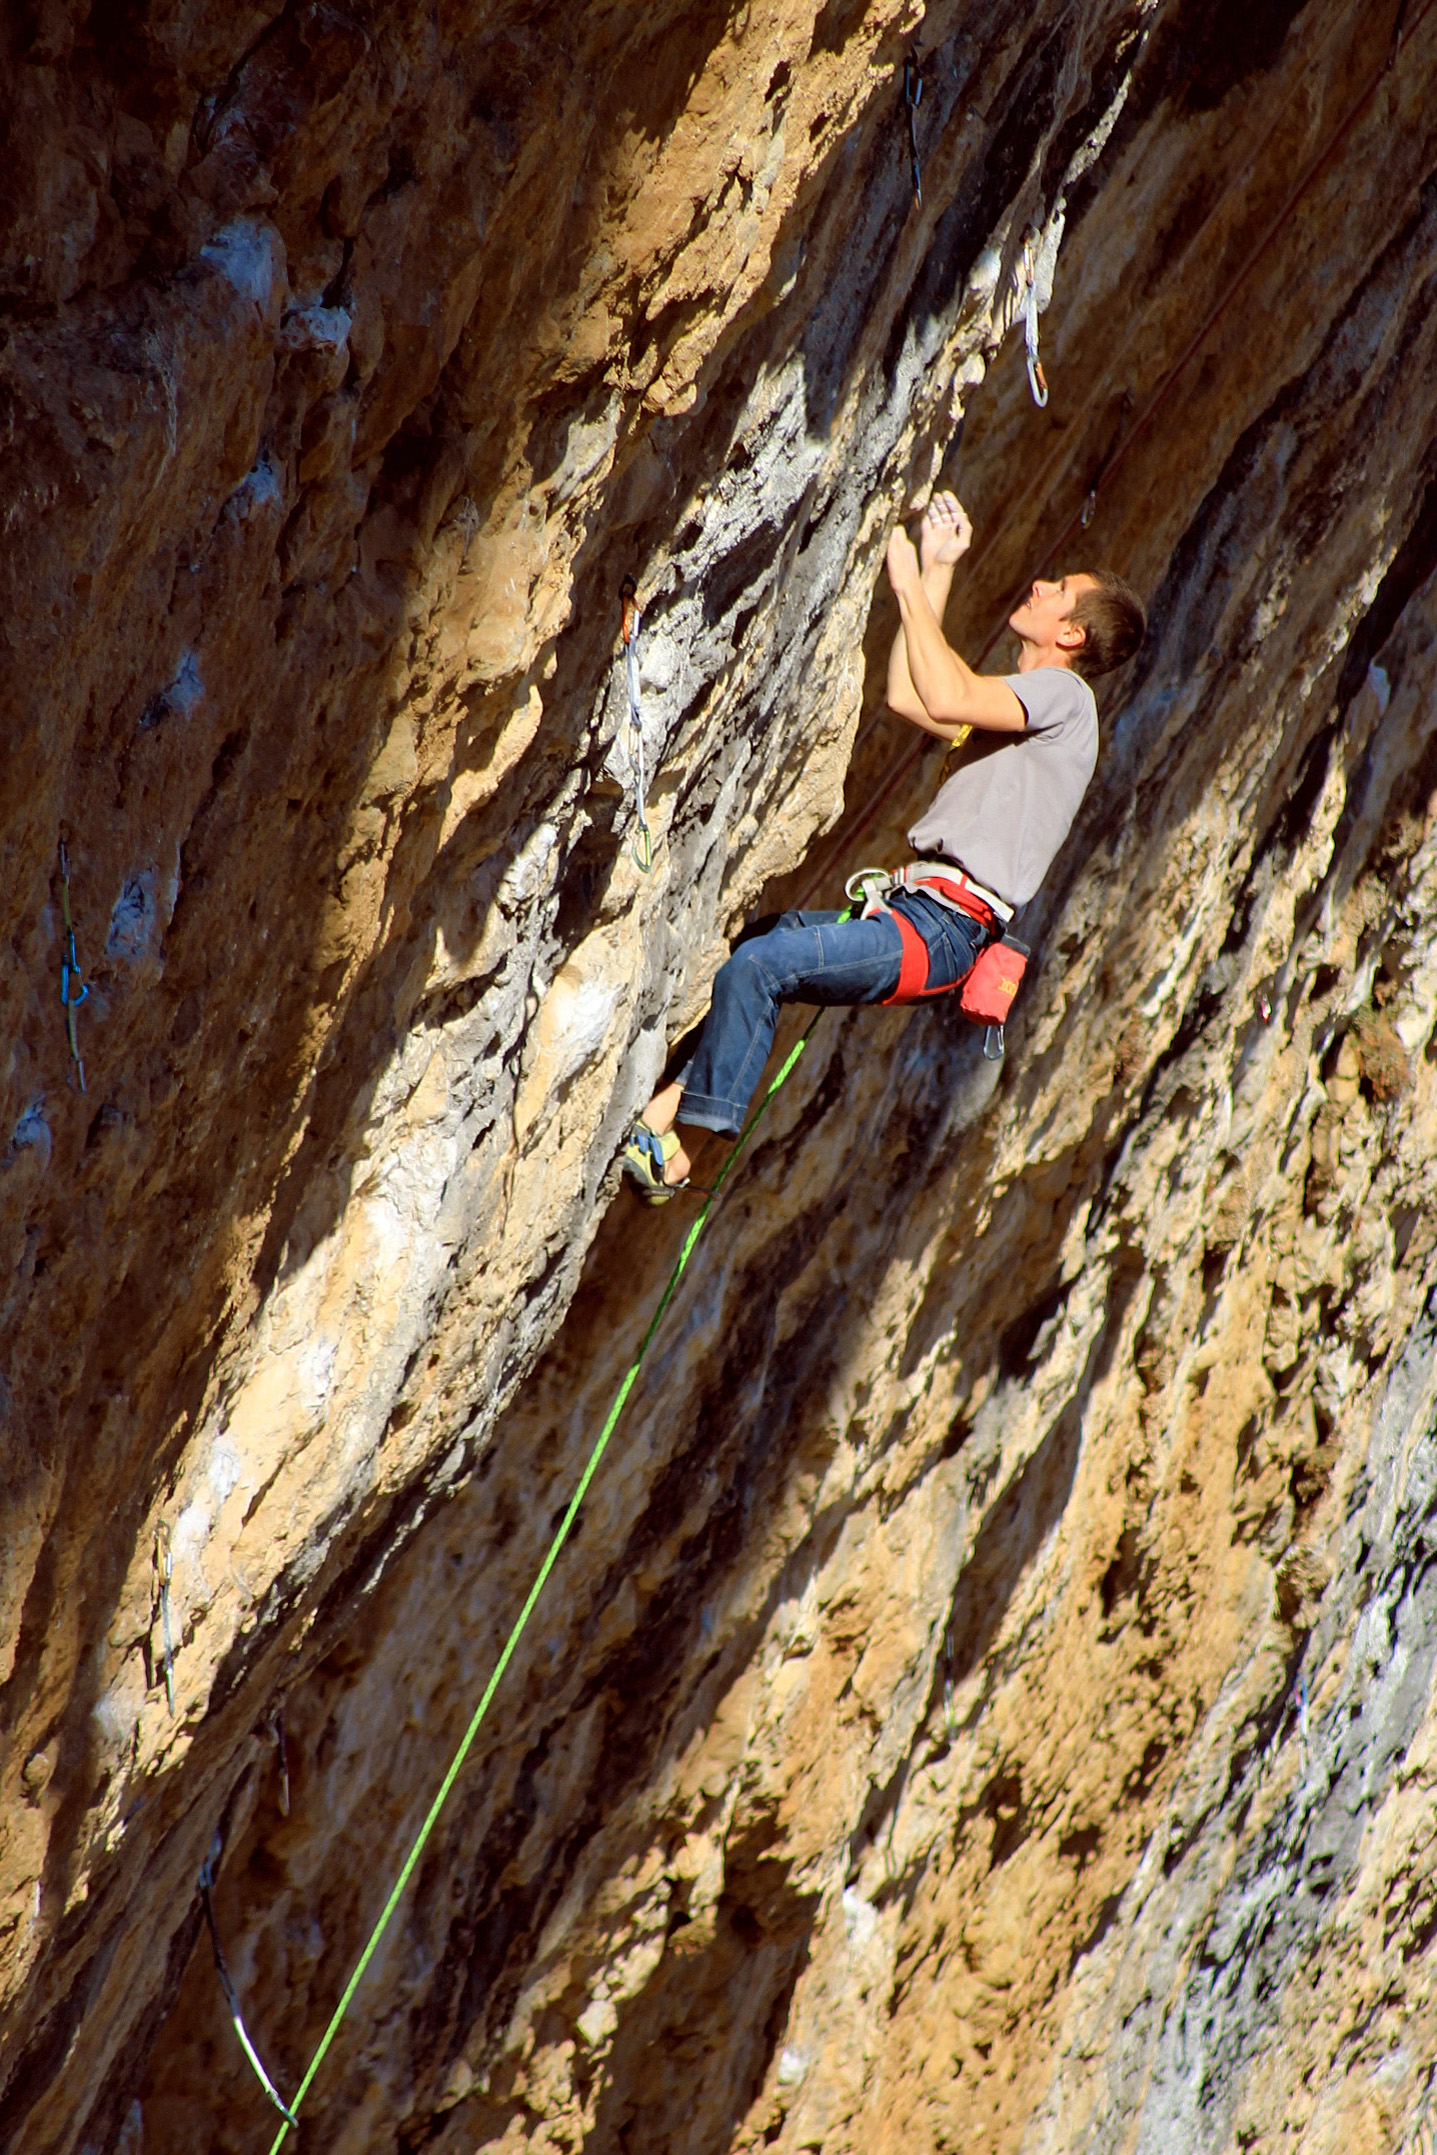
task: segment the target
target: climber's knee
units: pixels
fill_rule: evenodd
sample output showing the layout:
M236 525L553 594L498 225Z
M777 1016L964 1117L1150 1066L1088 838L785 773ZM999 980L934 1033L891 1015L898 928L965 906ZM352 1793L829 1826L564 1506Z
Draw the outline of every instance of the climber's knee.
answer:
M759 976L761 965L757 944L749 943L736 947L715 976L712 999L717 1002L721 996L744 993Z

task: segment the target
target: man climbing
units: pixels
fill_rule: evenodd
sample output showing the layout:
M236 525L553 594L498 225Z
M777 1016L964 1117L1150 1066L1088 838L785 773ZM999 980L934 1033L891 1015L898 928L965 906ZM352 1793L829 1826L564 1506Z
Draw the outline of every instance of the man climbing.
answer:
M1143 607L1127 583L1108 570L1037 580L1008 622L1021 646L1016 672L999 678L975 673L948 644L941 627L955 566L971 545L972 524L954 494L938 493L922 519L918 550L900 525L890 540L886 565L902 618L888 659L887 700L891 710L945 741L971 728L961 764L907 835L916 857L861 918L826 912L786 913L772 929L738 944L715 980L710 1010L687 1068L653 1097L624 1149L623 1168L650 1202L662 1203L688 1180L691 1148L705 1132L738 1133L768 1056L782 1002L847 1005L903 1000L960 986L982 952L1034 893L1068 833L1096 763L1098 714L1090 682L1131 658L1146 631Z

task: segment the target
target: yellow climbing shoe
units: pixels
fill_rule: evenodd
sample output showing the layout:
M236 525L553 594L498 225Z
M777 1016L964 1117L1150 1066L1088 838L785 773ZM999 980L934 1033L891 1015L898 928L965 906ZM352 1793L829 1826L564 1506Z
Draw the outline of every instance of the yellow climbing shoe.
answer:
M688 1186L686 1180L669 1186L664 1180L664 1168L681 1147L675 1132L657 1133L641 1120L634 1127L621 1155L623 1169L646 1202L657 1205L666 1202L679 1190Z

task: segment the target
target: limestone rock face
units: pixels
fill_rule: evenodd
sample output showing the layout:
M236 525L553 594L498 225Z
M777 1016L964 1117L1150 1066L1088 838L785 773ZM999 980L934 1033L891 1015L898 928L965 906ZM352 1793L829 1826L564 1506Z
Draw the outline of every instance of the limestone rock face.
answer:
M881 710L886 534L944 470L976 516L949 630L995 668L1014 592L1053 561L1113 560L1152 600L1145 652L1106 688L1099 774L1024 932L1040 947L998 1067L952 1007L826 1013L714 1214L485 1722L302 2108L304 2144L339 2151L1220 2151L1414 2147L1437 2067L1434 1883L1437 1423L1437 5L1169 0L713 0L706 6L30 5L7 18L0 398L5 742L0 1414L6 1508L0 1587L0 2145L46 2154L255 2149L279 2124L237 2042L202 1921L201 1865L246 2028L292 2098L522 1605L693 1218L615 1194L614 1155L746 915L837 897L847 868L897 857L942 756ZM619 647L624 577L637 584L642 760ZM1032 403L1019 325L1034 286L1050 403Z

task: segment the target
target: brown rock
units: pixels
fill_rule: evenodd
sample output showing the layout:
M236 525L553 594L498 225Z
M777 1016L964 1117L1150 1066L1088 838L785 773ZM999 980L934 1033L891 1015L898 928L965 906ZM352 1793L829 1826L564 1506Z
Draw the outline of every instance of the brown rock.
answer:
M1375 1101L1386 1103L1398 1097L1408 1088L1411 1078L1410 1058L1404 1043L1382 1013L1368 1010L1359 1014L1347 1039L1353 1043L1363 1079Z
M7 949L0 1191L6 1476L0 2143L25 2150L253 2148L270 2117L215 1983L195 1882L219 1835L217 1917L252 2036L292 2094L529 1588L688 1226L611 1196L614 1152L747 912L835 894L859 858L895 859L938 764L879 713L887 528L950 458L981 535L952 614L962 648L998 667L1012 592L1055 553L1116 559L1153 601L1149 649L1105 694L1098 777L1031 923L1039 949L999 1074L951 1008L826 1015L709 1227L458 1783L301 2113L316 2146L678 2151L1400 2145L1432 2056L1430 1473L1437 873L1431 846L1434 123L1432 11L1377 9L795 4L661 5L639 10L33 9L6 32L3 389ZM617 607L622 576L639 581L654 869L637 867ZM1056 271L1041 333L1052 402L1031 404L1017 330L1025 239ZM83 1093L59 1006L62 836L81 963ZM904 54L921 62L921 208L911 183Z

